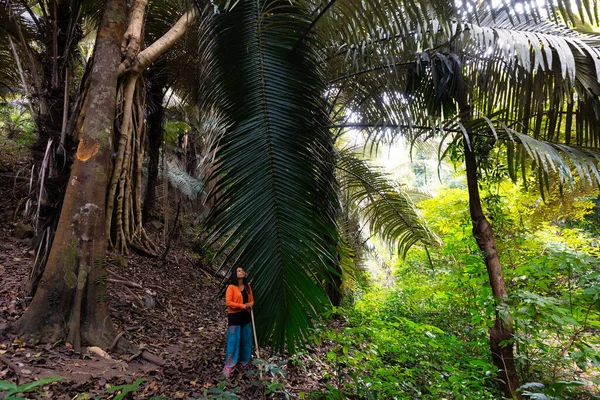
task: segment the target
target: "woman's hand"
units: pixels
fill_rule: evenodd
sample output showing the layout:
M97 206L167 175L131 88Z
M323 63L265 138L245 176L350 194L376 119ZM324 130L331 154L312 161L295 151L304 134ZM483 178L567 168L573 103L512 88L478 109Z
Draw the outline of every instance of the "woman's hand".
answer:
M252 305L249 303L245 303L244 308L244 309L248 310L252 308Z

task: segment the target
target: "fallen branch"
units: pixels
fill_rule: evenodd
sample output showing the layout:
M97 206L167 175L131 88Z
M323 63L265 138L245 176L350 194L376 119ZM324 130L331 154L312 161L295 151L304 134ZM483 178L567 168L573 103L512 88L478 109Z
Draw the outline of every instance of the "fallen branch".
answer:
M122 280L126 281L127 279L120 275L110 269L107 268L107 272L112 275L121 280ZM117 267L117 266L113 264L109 264L112 266Z
M145 347L144 345L140 345L140 346L137 350L137 352L133 354L133 355L128 358L128 362L130 362L135 359L141 356L143 353L145 349Z
M129 244L133 249L137 251L141 254L151 258L156 258L159 256L151 250L149 249L141 243L136 242L132 240Z
M117 284L121 284L125 286L135 288L144 290L144 287L141 285L137 283L129 281L116 279L110 279L110 278L106 281Z
M152 363L161 366L165 365L165 361L161 358L147 351L143 351L141 355L142 358Z

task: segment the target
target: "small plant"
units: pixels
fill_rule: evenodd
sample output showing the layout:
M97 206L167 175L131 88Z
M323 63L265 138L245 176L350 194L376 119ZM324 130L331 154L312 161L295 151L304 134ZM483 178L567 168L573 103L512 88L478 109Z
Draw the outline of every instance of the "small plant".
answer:
M112 400L121 400L125 398L128 394L139 390L139 385L148 379L145 378L140 378L130 384L115 386L109 388L104 391L107 393L114 393L120 391L120 393Z
M204 389L203 395L205 399L226 400L236 400L240 398L237 396L236 392L239 391L239 387L236 387L229 390L226 389L226 381L222 381L217 388Z
M7 381L0 381L0 393L4 392L4 399L7 400L22 398L23 397L18 395L28 392L33 391L40 393L40 391L36 388L50 383L57 382L63 379L63 377L49 377L26 383L22 385L17 385Z
M287 362L285 361L281 361L277 363L270 363L263 359L256 359L252 363L257 366L259 370L253 370L248 373L260 379L254 381L254 384L263 388L265 395L278 395L278 398L283 398L288 399L292 397L285 389L284 381L288 378L285 372L282 368Z
M547 386L541 383L535 382L530 382L523 385L518 389L522 394L526 398L540 400L561 400L571 398L572 393L572 389L580 387L585 385L585 383L580 381L558 381L553 383L552 383Z

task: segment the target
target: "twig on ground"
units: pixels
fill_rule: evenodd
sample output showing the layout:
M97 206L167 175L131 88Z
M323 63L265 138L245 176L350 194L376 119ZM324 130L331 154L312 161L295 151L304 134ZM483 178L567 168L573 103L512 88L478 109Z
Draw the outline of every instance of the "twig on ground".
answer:
M125 333L125 331L123 331L118 334L117 335L111 344L107 349L109 352L115 347L119 340Z
M133 282L125 280L111 279L107 279L107 281L113 283L117 284L121 284L127 287L130 287L144 290L144 287L140 284Z
M113 270L107 268L107 272L111 275L112 275L116 278L120 280L126 281L127 279L113 271ZM109 264L111 265L117 267L113 264Z
M168 294L171 294L172 292L162 287L161 286L148 284L148 285L145 286L151 289L157 289L155 290L161 291Z
M135 359L141 356L143 353L145 349L145 346L141 344L136 353L129 357L127 361L130 362Z

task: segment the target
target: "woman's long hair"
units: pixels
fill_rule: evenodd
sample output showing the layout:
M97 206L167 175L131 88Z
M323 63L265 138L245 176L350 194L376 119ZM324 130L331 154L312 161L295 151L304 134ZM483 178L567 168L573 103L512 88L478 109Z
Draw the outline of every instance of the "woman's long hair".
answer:
M237 269L238 267L234 267L231 272L229 283L231 285L238 286ZM249 290L251 293L251 288L248 281L246 273L246 277L243 278L243 282L244 284Z

